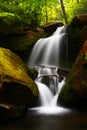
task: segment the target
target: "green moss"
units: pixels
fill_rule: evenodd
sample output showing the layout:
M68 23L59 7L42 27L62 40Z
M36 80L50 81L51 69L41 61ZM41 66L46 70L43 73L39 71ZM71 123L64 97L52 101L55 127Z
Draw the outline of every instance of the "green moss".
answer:
M66 82L61 91L59 95L59 101L62 102L64 103L62 104L69 105L67 104L72 105L72 102L76 100L74 99L77 99L78 95L76 91L74 89L74 85L72 81L76 80L74 78L74 74L70 73L68 77L67 78Z
M73 90L70 82L66 83L66 84L61 91L60 96L59 94L59 98L60 98L66 102L69 101L67 102L74 100L75 98L75 92Z
M28 71L29 76L34 80L36 79L34 78L36 78L38 73L36 69L32 68L29 68Z

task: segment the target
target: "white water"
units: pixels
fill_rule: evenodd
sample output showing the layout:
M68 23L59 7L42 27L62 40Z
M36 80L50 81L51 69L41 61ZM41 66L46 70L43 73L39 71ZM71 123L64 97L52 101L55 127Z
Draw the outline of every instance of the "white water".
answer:
M50 87L49 89L47 85L46 87L46 85L42 83L36 82L37 86L38 86L39 94L40 105L43 106L57 106L57 101L59 94L61 90L61 89L65 83L65 77L64 80L63 80L59 83L57 87L58 87L55 95L54 95L50 89Z
M57 67L55 66L48 66L44 65L40 65L38 66L37 67L38 75L36 79L37 82L39 82L43 83L49 88L53 95L56 94L56 93L58 89L59 75L58 77L57 71Z
M70 110L62 107L58 106L57 101L59 94L61 90L61 89L65 83L65 77L64 80L61 81L58 86L58 90L56 94L57 95L53 95L49 88L45 85L41 83L36 82L37 86L38 84L39 94L40 92L39 97L41 105L40 103L41 106L39 107L30 108L29 110L31 110L37 112L39 114L41 114L50 115L48 114L53 115L59 114L57 115L61 114L60 115L65 113L70 112Z
M29 67L33 67L39 64L43 64L47 65L56 66L63 68L67 68L66 67L68 60L68 39L67 35L66 28L65 26L61 26L63 27L58 27L56 31L54 32L52 36L45 38L39 39L36 43L32 51L31 55L29 59L30 59L28 63Z
M29 67L35 67L38 71L38 75L35 82L36 82L38 87L39 93L39 102L41 107L36 108L32 108L32 110L36 110L40 112L42 111L44 114L44 111L48 113L54 113L62 111L62 112L67 110L66 109L59 107L58 104L57 100L62 87L65 83L65 77L60 83L59 80L59 74L58 76L57 71L58 67L65 68L67 68L65 64L68 62L68 40L67 36L66 27L65 26L61 27L58 27L56 31L55 31L53 35L47 38L44 38L37 41L32 51L29 62L28 63Z

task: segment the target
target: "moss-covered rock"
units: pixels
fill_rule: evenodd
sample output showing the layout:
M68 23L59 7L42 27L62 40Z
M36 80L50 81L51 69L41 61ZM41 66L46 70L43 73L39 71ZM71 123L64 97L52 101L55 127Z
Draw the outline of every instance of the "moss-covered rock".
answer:
M71 22L68 26L67 28L68 36L68 41L69 53L68 51L69 54L69 58L68 56L69 62L70 60L73 64L74 63L79 52L83 44L87 38L87 13L85 14L81 14L77 15L73 18ZM74 54L73 52L74 50Z
M79 54L73 67L66 81L66 83L63 87L59 96L59 100L60 104L70 107L79 108L84 108L86 107L87 109L87 41L86 41L83 46Z
M2 48L0 48L0 104L9 104L19 106L29 106L33 104L37 98L38 96L38 89L36 83L30 78L28 74L29 74L29 70L25 63L21 60L21 58L8 49Z
M47 36L46 35L46 33L42 31L42 32L35 31L37 32L31 31L26 31L24 32L19 32L16 34L10 34L4 35L0 35L0 47L7 48L11 50L18 55L19 55L26 63L28 59L31 51L36 42L39 38Z

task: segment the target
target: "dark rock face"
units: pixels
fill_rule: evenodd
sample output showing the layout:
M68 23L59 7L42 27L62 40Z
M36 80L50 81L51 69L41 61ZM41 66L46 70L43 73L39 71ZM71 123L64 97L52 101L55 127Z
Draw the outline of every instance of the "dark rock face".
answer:
M66 81L66 83L63 87L61 92L59 96L59 100L60 104L70 107L77 108L87 108L87 41L86 41L83 46L79 54L73 67Z
M46 23L43 27L44 31L50 34L51 34L55 31L56 31L57 28L64 25L62 22L48 22L50 23Z
M69 46L68 44L69 48L69 60L74 63L79 52L83 44L87 38L87 14L80 14L82 15L78 15L73 18L71 22L68 26L67 30L68 34L68 38Z
M72 19L71 26L74 28L84 28L82 27L87 26L87 14L80 14L82 15L77 15Z

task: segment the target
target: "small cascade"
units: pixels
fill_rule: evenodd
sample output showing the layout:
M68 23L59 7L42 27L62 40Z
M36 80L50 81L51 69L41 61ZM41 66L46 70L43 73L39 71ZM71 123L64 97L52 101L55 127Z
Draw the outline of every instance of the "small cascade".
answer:
M36 79L37 82L40 82L46 85L47 87L48 85L48 89L49 87L53 95L55 95L57 91L58 87L58 81L59 83L58 78L59 77L57 73L57 67L55 66L49 66L43 65L39 65L35 68L37 68L38 74L37 78Z
M38 86L39 94L39 100L40 106L49 106L49 104L53 98L53 95L51 91L45 84L36 82L37 86Z
M42 83L38 82L36 82L37 86L38 86L39 94L39 100L40 106L46 106L51 107L49 106L53 107L58 105L57 102L58 97L61 90L61 89L65 83L65 78L60 82L59 83L57 87L57 90L55 95L53 94L49 87Z
M59 115L64 114L66 113L71 111L70 110L59 106L57 102L58 97L60 92L62 88L65 83L65 78L60 82L59 82L58 86L58 90L54 96L51 91L48 87L48 86L45 85L45 84L38 82L36 82L36 83L38 87L39 93L40 107L29 108L29 110L34 111L39 114L43 114L47 115L51 114L49 115L55 115L59 114L57 115L61 114Z
M60 83L59 81L59 77L57 72L57 68L58 67L54 66L39 65L37 66L36 67L38 71L38 75L35 81L38 87L39 93L39 104L42 106L57 106L57 102L58 96L60 92L62 87L65 83L65 77Z

